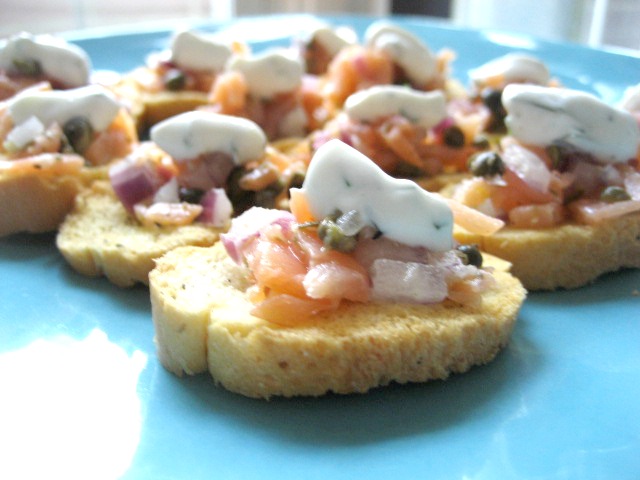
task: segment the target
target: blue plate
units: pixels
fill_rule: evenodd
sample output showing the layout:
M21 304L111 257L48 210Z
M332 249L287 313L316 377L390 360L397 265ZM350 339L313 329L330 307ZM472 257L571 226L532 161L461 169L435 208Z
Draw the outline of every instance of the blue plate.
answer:
M592 285L572 291L531 294L523 307L510 344L492 363L442 382L388 387L362 395L258 401L235 395L215 386L209 376L180 379L165 371L156 360L147 288L119 289L103 279L86 279L72 272L55 249L53 235L17 235L0 240L0 478L92 478L159 479L182 478L341 479L345 478L516 479L639 479L640 467L640 271L627 270L604 276ZM436 49L447 47L457 52L453 73L465 82L467 70L507 51L526 50L544 59L555 76L567 86L586 89L613 103L626 87L640 81L640 59L619 53L593 50L574 45L550 43L501 32L466 31L413 18L396 19ZM95 68L125 71L140 64L147 53L165 46L171 29L156 28L137 32L112 30L69 35L91 55ZM248 39L257 49L288 43L287 37L306 26L309 16L245 19L231 26L231 33ZM353 25L361 34L371 18L340 17L328 20ZM196 26L214 31L220 26L208 24Z

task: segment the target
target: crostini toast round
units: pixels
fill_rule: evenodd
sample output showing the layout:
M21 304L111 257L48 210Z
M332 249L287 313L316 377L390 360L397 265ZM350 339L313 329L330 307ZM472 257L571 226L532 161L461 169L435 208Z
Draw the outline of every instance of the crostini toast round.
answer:
M150 274L150 293L159 359L167 369L178 375L210 372L216 382L230 390L250 397L293 396L318 396L330 392L342 394L361 392L393 382L404 383L446 378L452 373L461 373L476 365L489 362L507 343L518 312L526 293L519 281L505 271L495 270L496 286L483 294L480 307L463 306L449 301L427 305L371 302L366 304L344 303L334 312L316 315L292 327L283 327L255 317L249 313L253 306L246 291L251 284L246 270L232 261L220 243L210 248L180 247L159 258Z

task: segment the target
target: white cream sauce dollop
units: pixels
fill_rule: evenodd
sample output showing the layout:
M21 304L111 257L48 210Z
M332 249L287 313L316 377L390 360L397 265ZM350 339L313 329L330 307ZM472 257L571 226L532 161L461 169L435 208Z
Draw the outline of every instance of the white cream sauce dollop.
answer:
M540 85L547 85L550 80L550 74L546 65L540 60L533 56L521 53L510 53L492 60L470 71L469 75L474 84L479 87L486 85L491 85L497 87L503 87L511 83L528 83Z
M510 84L504 90L502 96L503 104L508 113L505 122L512 135L523 143L539 146L546 146L556 143L566 143L591 154L602 164L625 162L636 156L640 137L640 128L632 115L627 112L608 105L588 93L575 90L519 84Z
M624 93L622 99L620 100L619 107L630 112L635 113L640 113L640 83L638 84L627 88Z
M316 218L324 218L338 210L344 213L354 210L358 212L365 223L379 230L386 237L411 246L422 246L434 251L446 251L453 247L452 231L453 227L453 214L446 202L421 188L410 180L396 179L383 172L376 164L363 154L339 140L335 139L326 143L317 150L310 164L305 180L301 189L308 201L311 210Z
M288 52L283 51L270 51L251 57L232 57L225 68L242 73L247 83L249 92L256 97L269 99L278 94L290 92L301 85L304 68L302 61Z
M41 35L35 36L28 33L21 33L0 43L0 69L11 72L18 72L15 62L36 61L46 76L63 83L66 87L71 88L83 86L89 83L91 64L88 54L81 48L58 38L47 35Z
M446 117L446 103L444 95L441 91L424 92L412 89L408 87L392 85L380 85L359 91L349 96L345 102L345 111L350 118L361 121L372 121L378 118L393 115L401 115L413 123L428 128L435 126Z
M232 156L236 164L242 164L259 158L263 155L267 141L265 134L257 124L250 120L243 118L201 111L191 111L167 119L153 126L150 132L150 139L177 161L193 159L204 153L217 152L224 152Z
M96 85L92 85L68 90L52 90L20 93L9 101L8 112L15 125L19 125L33 117L37 118L44 126L55 122L62 126L72 118L80 116L87 118L94 130L100 132L109 127L121 108L120 104L114 95L106 88Z
M353 29L346 27L339 27L333 28L328 25L321 25L310 33L308 40L314 40L321 45L330 56L334 56L342 49L347 46L357 43L357 35Z
M417 37L408 31L384 21L372 24L365 32L365 42L366 46L384 51L402 68L412 83L418 86L424 85L437 75L437 58L425 44Z
M187 30L176 33L172 40L171 53L171 59L178 67L193 70L201 70L217 72L222 70L232 54L232 50L230 46L224 43L218 41L212 37L192 31Z

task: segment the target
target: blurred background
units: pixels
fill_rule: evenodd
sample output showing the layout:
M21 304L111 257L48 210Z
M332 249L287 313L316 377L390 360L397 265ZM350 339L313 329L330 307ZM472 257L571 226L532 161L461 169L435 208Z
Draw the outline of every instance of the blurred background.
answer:
M53 33L63 31L118 25L130 25L142 22L165 22L178 19L211 19L223 21L239 16L279 13L356 14L381 15L393 14L422 15L445 20L462 27L500 29L505 31L529 34L545 39L574 42L597 47L623 47L640 56L640 0L536 0L534 4L529 0L286 0L22 0L0 0L0 36L5 36L22 30L37 33Z

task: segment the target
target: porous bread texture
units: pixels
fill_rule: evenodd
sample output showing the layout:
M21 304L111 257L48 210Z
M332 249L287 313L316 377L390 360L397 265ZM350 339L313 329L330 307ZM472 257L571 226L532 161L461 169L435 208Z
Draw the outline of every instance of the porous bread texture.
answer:
M526 293L520 282L505 271L495 271L497 286L483 294L481 307L462 306L449 301L440 304L422 305L383 303L343 303L337 311L318 315L293 327L283 327L250 315L253 306L245 292L251 284L247 270L231 261L220 243L210 248L181 247L159 258L150 274L150 295L159 359L166 368L179 376L209 371L215 381L229 390L249 397L268 398L272 396L319 396L330 392L345 394L362 392L391 383L421 382L433 379L445 379L452 373L461 373L475 365L487 363L506 345Z
M512 273L519 278L527 290L548 290L577 288L593 281L604 273L616 271L623 268L640 268L640 213L634 213L603 221L594 225L582 225L571 223L552 228L542 229L521 229L506 227L490 236L481 236L470 233L458 227L454 228L454 236L460 243L477 243L482 251L501 257L512 264Z
M73 210L66 218L60 227L56 240L57 247L70 265L80 274L92 277L104 275L114 284L123 287L131 286L137 283L148 284L148 275L154 264L154 260L175 247L187 245L208 246L214 244L223 230L197 223L185 226L165 227L145 227L138 223L126 210L116 197L109 181L96 181L89 187L81 191L76 198Z

